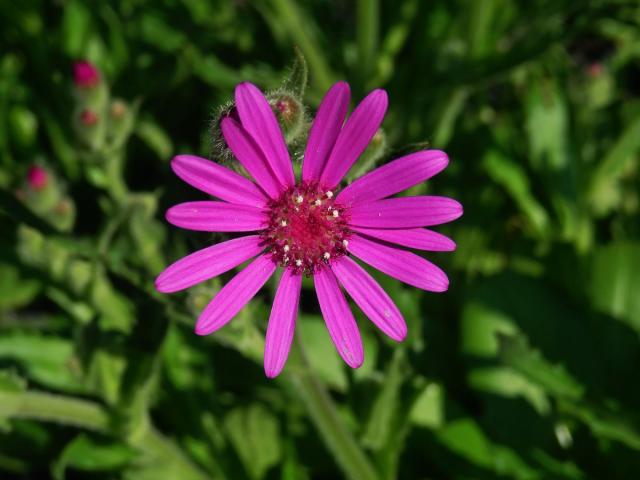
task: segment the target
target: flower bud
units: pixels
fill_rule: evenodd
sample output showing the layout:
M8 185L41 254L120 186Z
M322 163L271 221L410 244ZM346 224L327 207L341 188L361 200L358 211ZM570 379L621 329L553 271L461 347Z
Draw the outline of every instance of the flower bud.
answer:
M86 126L93 126L97 124L99 119L98 120L98 115L93 111L89 109L86 109L81 112L80 117L80 123Z
M75 220L76 211L74 202L68 197L64 197L55 206L50 217L50 222L62 231L67 231L71 230Z
M303 104L293 95L287 92L276 92L268 96L269 101L283 132L287 144L293 143L301 134L306 123Z
M28 170L24 178L22 186L16 191L16 197L26 205L32 211L48 220L49 215L62 196L61 188L53 173L48 169L40 165L32 165Z
M73 67L74 79L75 86L79 88L89 89L95 87L100 84L101 80L100 74L98 70L94 65L87 61L82 60L76 62Z
M122 100L116 99L111 103L110 110L110 115L113 120L119 120L123 118L126 114L128 109L126 103Z
M98 110L88 107L82 107L75 111L73 125L78 139L82 145L92 151L98 151L104 146L106 138L107 122L104 121L101 115L102 110Z
M210 157L221 163L230 167L236 170L242 170L241 166L234 159L233 154L228 147L222 133L221 124L223 119L229 117L240 123L240 118L234 102L232 101L221 106L215 114L210 126L211 144L211 150Z
M134 127L136 108L129 105L122 99L114 99L109 106L107 133L108 140L110 147L115 148L122 146L130 135Z
M604 67L602 63L598 62L594 62L587 65L586 70L587 75L592 78L596 78L602 75L604 71Z
M30 188L35 191L40 191L46 188L48 184L49 180L49 176L47 171L43 167L36 165L32 165L29 169L27 173L27 183Z

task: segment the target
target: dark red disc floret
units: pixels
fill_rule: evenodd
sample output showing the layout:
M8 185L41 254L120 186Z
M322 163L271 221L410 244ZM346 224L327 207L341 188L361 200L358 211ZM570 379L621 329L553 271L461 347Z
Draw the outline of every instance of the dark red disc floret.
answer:
M270 201L268 205L269 221L267 228L261 234L267 251L280 266L290 268L296 273L312 274L327 265L333 260L346 254L350 232L348 226L348 212L345 207L335 202L334 192L320 187L317 183L302 182L286 190L278 199Z

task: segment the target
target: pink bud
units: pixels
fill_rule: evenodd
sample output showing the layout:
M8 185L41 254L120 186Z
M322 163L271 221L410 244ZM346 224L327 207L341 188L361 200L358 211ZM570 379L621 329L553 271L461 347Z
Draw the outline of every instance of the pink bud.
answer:
M589 64L587 68L587 74L592 78L596 78L600 76L604 72L604 68L603 64L598 62L594 62L594 63Z
M98 121L98 117L96 113L91 110L87 109L83 111L82 112L80 118L81 123L86 126L91 126L95 125Z
M39 166L35 165L30 167L27 173L27 182L31 189L38 191L43 189L47 186L48 182L48 172L43 168Z
M91 88L97 86L100 82L100 74L97 68L89 62L82 60L84 61L78 61L73 65L74 77L74 82L77 87L82 88Z

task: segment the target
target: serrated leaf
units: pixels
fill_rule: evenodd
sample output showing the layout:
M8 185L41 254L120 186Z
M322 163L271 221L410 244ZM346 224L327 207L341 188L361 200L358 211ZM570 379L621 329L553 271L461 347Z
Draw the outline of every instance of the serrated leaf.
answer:
M499 475L507 475L511 478L522 479L536 478L536 471L529 465L513 450L505 446L492 442L472 418L461 418L448 424L437 433L438 440L452 451L474 464L488 469Z
M503 362L533 382L541 386L548 392L553 395L573 400L581 399L585 390L583 386L569 374L562 365L554 365L547 361L539 352L532 349L528 346L525 338L521 336L513 336L501 335L499 341L499 355Z

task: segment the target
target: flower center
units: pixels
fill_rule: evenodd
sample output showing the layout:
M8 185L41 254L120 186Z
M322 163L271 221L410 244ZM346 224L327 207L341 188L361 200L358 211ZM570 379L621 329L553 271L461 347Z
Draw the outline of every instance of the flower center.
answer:
M350 233L347 222L348 213L342 205L336 203L334 192L321 189L317 183L301 182L285 191L277 200L272 200L269 204L269 224L262 234L263 241L273 260L283 267L291 268L297 273L311 274L328 264L330 260L345 255Z

